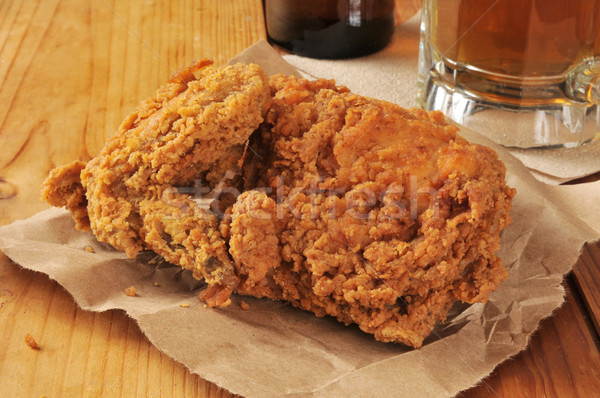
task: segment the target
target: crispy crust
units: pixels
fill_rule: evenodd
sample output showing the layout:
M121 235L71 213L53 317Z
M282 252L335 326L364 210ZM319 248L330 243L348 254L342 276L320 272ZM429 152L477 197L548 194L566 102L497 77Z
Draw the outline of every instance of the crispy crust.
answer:
M456 134L457 129L445 123L441 114L404 109L389 103L355 95L329 81L311 82L291 77L277 76L270 81L274 98L261 139L273 152L268 164L264 165L257 185L272 188L269 197L262 193L245 193L241 200L247 208L279 208L281 228L266 239L265 231L278 230L243 221L245 228L232 227L229 241L236 268L251 276L248 264L238 253L255 256L258 273L266 275L262 280L239 284L238 293L284 300L320 316L330 315L345 323L355 323L378 340L400 342L417 348L431 332L436 321L443 321L451 305L458 300L469 303L485 301L507 275L495 253L498 249L500 231L508 225L510 204L514 193L504 182L505 168L491 149L469 143ZM259 261L265 253L281 253L281 261L278 265L270 254L271 262ZM282 202L274 192L284 192ZM278 246L272 242L273 236L279 238Z
M508 214L515 191L505 184L505 168L491 149L466 142L440 113L404 109L387 102L359 96L329 80L311 81L280 75L268 79L257 65L214 68L209 61L201 61L177 74L127 118L99 155L86 164L79 161L52 171L43 188L43 198L53 205L68 207L81 229L91 228L99 239L132 256L145 249L153 250L169 261L192 271L195 277L209 284L200 296L211 306L227 306L231 292L286 301L321 316L330 315L347 324L354 323L379 340L420 347L438 321L443 321L454 302L485 302L507 275L497 254L501 232L511 222ZM213 202L210 210L198 205L191 196L197 187L216 188L233 188ZM241 168L241 176L230 172Z
M81 208L86 205L89 225L97 238L132 256L145 249L155 250L167 260L193 270L196 276L205 279L210 285L231 286L237 283L232 265L214 215L199 206L185 194L173 187L214 187L221 176L214 175L214 170L226 170L235 168L248 138L261 122L270 102L270 96L266 75L257 65L238 65L216 68L210 61L202 60L183 70L158 89L156 95L141 102L137 109L127 117L99 154L83 167L82 163L53 171L44 185L43 198L55 205L65 206L72 211L80 227L84 226ZM210 302L216 306L224 303ZM84 191L87 203L82 199Z

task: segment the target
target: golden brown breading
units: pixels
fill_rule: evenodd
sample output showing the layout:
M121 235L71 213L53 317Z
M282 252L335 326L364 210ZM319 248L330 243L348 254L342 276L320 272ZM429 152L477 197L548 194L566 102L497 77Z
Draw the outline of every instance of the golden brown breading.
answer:
M239 196L232 210L232 218L229 243L230 247L229 251L236 265L236 272L241 279L242 285L238 288L254 287L263 281L267 273L278 267L281 262L281 256L278 236L281 232L281 226L277 219L277 204L265 194L257 191L246 191Z
M451 305L458 300L470 303L484 301L507 275L495 253L499 247L499 232L509 224L508 212L514 191L506 186L504 179L505 168L491 149L469 143L457 135L457 129L447 124L439 113L428 114L419 110L406 110L389 103L355 95L329 81L311 81L281 76L270 80L274 99L260 134L264 154L262 166L246 165L245 180L270 189L269 198L262 193L245 193L241 201L247 204L251 197L278 217L277 222L266 228L264 220L251 221L246 214L242 228L231 228L229 243L238 273L266 275L263 281L239 284L238 293L286 300L319 316L330 315L345 323L355 323L381 341L392 341L418 347L431 332L437 319L443 321ZM254 259L246 262L238 253L245 253ZM273 261L279 251L282 257L279 265Z
M398 342L418 348L455 302L484 302L507 275L497 255L501 231L508 225L510 205L515 192L504 183L505 168L491 149L470 143L457 135L457 129L447 124L441 113L407 110L384 101L358 96L328 80L311 81L279 75L268 81L260 67L236 65L218 69L203 60L179 73L127 118L99 155L87 164L77 162L52 171L44 186L43 197L52 204L70 209L80 229L91 227L98 239L132 255L149 248L169 261L192 271L195 277L209 283L200 296L210 305L228 306L232 292L286 301L321 316L330 315L347 324L354 323L379 340ZM207 209L198 205L190 195L223 187L230 187Z
M85 196L85 190L81 183L80 173L85 167L86 163L79 161L75 161L71 163L52 170L42 186L42 198L53 206L60 207L64 207L71 212L76 224L77 229L84 230L89 230L90 226L87 210L87 200Z
M247 139L262 121L271 100L266 76L258 65L235 65L218 68L212 66L210 61L200 61L175 76L159 89L155 96L141 102L137 109L127 117L99 154L82 168L79 183L75 167L68 166L53 173L46 182L43 197L51 203L64 206L81 197L81 190L85 191L90 226L97 238L132 256L144 249L154 250L169 261L194 270L195 276L204 278L210 285L221 285L230 289L237 281L224 241L220 235L214 214L201 208L185 194L173 188L197 185L213 188L223 175L216 175L236 167ZM82 204L78 202L68 208L79 211ZM76 189L63 191L61 187L67 183ZM215 305L225 305L227 296L222 303L210 302ZM81 227L83 222L76 218Z

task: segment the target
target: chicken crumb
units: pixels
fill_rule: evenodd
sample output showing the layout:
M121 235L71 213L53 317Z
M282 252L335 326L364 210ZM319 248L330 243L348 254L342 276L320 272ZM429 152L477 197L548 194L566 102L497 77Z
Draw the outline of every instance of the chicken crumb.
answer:
M27 334L25 337L25 341L26 343L31 349L38 350L40 349L40 347L36 341L31 335L32 334Z
M124 289L124 291L126 295L131 297L136 296L136 290L134 286L127 287L129 288Z
M244 301L240 301L239 305L242 310L248 310L250 309L250 305L248 303Z
M95 253L95 251L93 247L89 246L85 246L84 250L85 248L85 252L86 251L90 253Z
M180 307L184 308L188 308L191 306L187 303L182 303L181 302Z
M158 287L161 285L159 283L155 281L154 283L153 281L153 286Z

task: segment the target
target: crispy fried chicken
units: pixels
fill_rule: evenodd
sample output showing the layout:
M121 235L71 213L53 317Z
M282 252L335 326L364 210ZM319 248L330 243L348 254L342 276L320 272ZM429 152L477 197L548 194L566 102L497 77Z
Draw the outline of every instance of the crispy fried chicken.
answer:
M78 162L53 170L43 186L42 197L53 205L67 207L73 214L79 228L84 229L90 227L98 239L132 256L145 249L153 250L171 262L193 271L195 276L213 286L212 305L228 305L229 294L215 295L221 289L229 293L238 282L224 241L219 231L217 217L175 188L199 184L214 187L226 170L236 168L248 138L262 121L271 99L266 75L258 66L239 64L221 68L213 67L210 61L200 61L177 74L158 90L155 96L141 102L137 109L127 117L99 154L86 164Z
M243 165L247 190L234 206L229 238L230 252L241 280L237 290L241 294L284 300L320 316L330 315L347 324L354 323L380 341L395 341L419 348L437 321L443 321L451 305L458 300L469 303L485 301L507 275L495 253L499 248L500 232L509 222L508 212L514 191L506 186L504 179L505 168L491 149L469 143L457 135L457 129L447 124L441 114L405 109L389 103L355 95L331 81L308 81L291 77L279 76L271 79L273 102L258 137L251 139L260 154Z
M99 155L86 164L79 161L52 171L42 190L47 202L70 209L79 229L91 228L99 239L132 256L141 250L152 249L167 260L188 269L209 285L200 296L211 305L228 306L231 292L286 301L319 316L331 315L346 324L355 324L379 340L419 347L455 302L484 302L507 275L497 254L501 231L510 223L509 212L514 190L505 185L505 168L491 149L465 141L440 113L408 110L384 101L358 96L328 80L311 81L279 75L268 80L257 65L216 68L201 62L179 73L127 118ZM212 190L225 184L233 188L205 209L180 188L198 185ZM228 175L241 166L240 175Z

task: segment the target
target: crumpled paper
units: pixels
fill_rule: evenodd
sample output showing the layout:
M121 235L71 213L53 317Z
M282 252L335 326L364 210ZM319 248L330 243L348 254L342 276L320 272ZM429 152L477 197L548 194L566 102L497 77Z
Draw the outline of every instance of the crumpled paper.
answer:
M397 344L377 342L354 326L347 327L330 318L320 318L280 302L235 296L232 305L223 309L209 309L196 297L203 286L187 272L163 262L154 254L146 252L132 259L104 244L97 242L92 234L76 231L68 213L60 209L49 209L29 218L0 228L0 249L12 260L26 268L47 274L67 289L82 308L95 311L121 308L135 319L143 332L156 347L204 378L234 393L250 397L308 396L316 397L343 396L446 397L470 387L491 372L500 362L522 350L541 319L550 315L563 301L562 279L576 261L584 242L599 239L600 233L600 182L571 186L550 186L537 181L523 165L508 152L468 129L460 129L467 139L493 147L508 167L507 180L517 191L511 214L513 222L503 233L500 255L509 271L509 277L485 304L456 305L447 324L438 326L421 349L416 350ZM266 43L261 42L241 55L245 60L271 65L279 59ZM131 285L136 288L137 296L127 296L123 290ZM248 311L239 307L242 300L249 304Z

